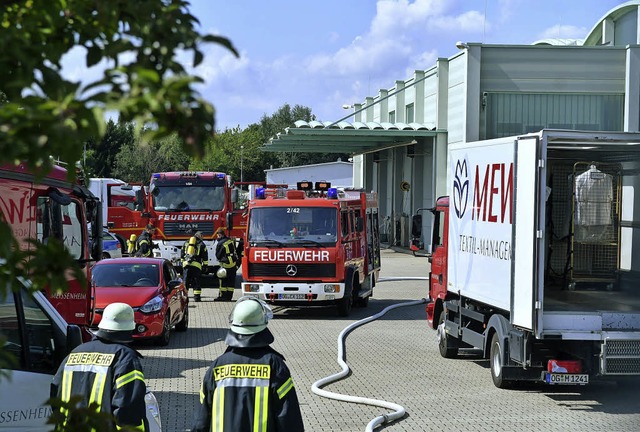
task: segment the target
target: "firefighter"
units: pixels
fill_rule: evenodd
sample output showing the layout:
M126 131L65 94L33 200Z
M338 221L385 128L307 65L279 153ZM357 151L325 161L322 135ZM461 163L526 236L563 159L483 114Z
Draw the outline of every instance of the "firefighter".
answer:
M219 296L213 301L232 301L235 285L237 256L234 241L226 236L225 232L223 227L219 227L215 232L215 236L217 240L216 249L216 257L220 265L220 268L225 270L217 273L219 281Z
M148 224L143 231L136 241L136 246L135 257L152 257L152 249L158 247L152 242L152 237L155 232L156 228L153 224Z
M207 248L202 239L203 235L201 231L197 231L183 246L182 250L184 278L187 289L193 288L194 298L196 302L201 302L201 275L208 273L208 253Z
M67 402L74 396L82 396L81 406L85 408L97 402L100 412L114 415L117 430L126 425L141 431L149 430L145 401L146 387L140 359L143 357L136 351L126 345L132 341L132 333L135 327L133 308L126 303L111 303L105 308L94 339L78 346L66 357L60 366L51 384L51 396ZM62 414L68 414L62 409Z
M268 321L273 315L266 303L254 297L244 296L236 302L229 318L230 328L225 339L228 349L214 361L205 374L201 387L199 402L196 406L193 432L249 432L253 431L272 432L284 431L293 432L304 431L304 426L297 396L290 372L282 355L269 346L274 340L274 336L267 327Z

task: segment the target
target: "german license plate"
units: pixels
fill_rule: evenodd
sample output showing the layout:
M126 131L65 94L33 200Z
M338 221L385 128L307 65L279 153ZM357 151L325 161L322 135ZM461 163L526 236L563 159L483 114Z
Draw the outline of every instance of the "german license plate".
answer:
M302 300L306 299L306 295L304 294L279 294L278 298L284 300Z
M588 384L589 380L588 374L577 374L555 373L548 373L546 376L546 382L549 384L579 384L581 385Z

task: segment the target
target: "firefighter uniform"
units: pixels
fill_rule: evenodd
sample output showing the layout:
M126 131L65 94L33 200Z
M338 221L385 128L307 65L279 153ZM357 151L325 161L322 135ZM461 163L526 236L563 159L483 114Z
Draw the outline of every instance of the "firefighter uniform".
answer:
M138 352L120 342L117 338L109 339L109 334L119 335L126 334L129 341L131 332L110 331L98 330L97 334L98 338L78 346L64 359L51 384L51 396L67 402L74 396L82 396L82 406L87 407L92 403L98 403L100 412L113 414L118 426L133 426L136 430L145 431L149 429L146 413L145 395L146 387L140 360L141 356ZM125 311L130 317L130 328L134 326L133 311L129 306L114 302L105 308L103 320L108 321L100 329L108 328L108 324L115 322L107 317L107 308L115 306L127 307L130 311Z
M226 351L214 361L206 373L201 386L199 402L196 406L194 426L190 429L194 432L276 432L280 431L295 432L304 431L304 426L297 396L290 372L282 355L269 346L274 340L273 334L266 328L267 317L260 317L261 312L256 309L257 314L250 310L240 319L234 318L225 340L228 347ZM236 304L234 311L239 308L263 308L256 305L260 300L243 296ZM246 326L234 328L236 321L244 321Z
M208 266L208 253L207 248L202 239L202 234L199 230L195 235L185 242L182 249L183 267L185 282L187 289L193 288L194 296L194 300L197 302L201 301L202 288L201 287L201 276L204 270L206 273Z
M232 301L235 285L236 271L238 266L236 265L238 260L234 240L227 237L222 227L215 232L217 238L216 253L216 257L221 267L226 270L226 276L219 279L219 296L213 301Z
M145 229L137 239L136 241L135 252L136 257L152 257L152 250L154 247L152 240L152 236L156 228L152 225L148 225Z

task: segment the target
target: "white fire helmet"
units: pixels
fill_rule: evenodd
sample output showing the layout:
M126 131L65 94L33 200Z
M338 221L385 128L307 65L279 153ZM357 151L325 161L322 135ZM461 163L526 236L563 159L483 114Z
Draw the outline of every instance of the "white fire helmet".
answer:
M273 313L270 307L262 300L255 297L245 296L237 300L235 305L229 317L230 327L233 332L245 335L249 335L258 333L266 328L269 320L273 318Z
M219 279L223 279L226 278L227 274L227 272L225 268L220 266L216 273L216 275Z
M134 312L130 305L123 303L111 303L104 309L101 321L98 325L98 328L102 330L115 331L131 331L135 329Z

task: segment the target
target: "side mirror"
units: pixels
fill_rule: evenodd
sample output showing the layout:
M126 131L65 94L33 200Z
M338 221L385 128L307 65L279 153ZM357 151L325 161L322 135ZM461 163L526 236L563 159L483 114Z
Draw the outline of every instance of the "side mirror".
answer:
M145 196L143 188L136 190L135 194L135 198L134 202L136 211L141 211L141 212L145 211Z
M92 240L90 253L92 259L97 261L102 258L103 248L103 234L102 207L102 203L96 200L95 205L95 209L94 216L91 222L91 231L90 236Z
M416 214L412 216L411 236L414 238L420 238L422 234L422 215L420 214Z
M237 188L233 188L231 191L231 202L234 203L238 202L239 195L239 191Z
M226 226L227 230L231 230L233 226L233 214L232 212L228 212L226 215Z
M83 343L82 335L82 331L78 325L67 325L66 344L66 348L69 353L76 347Z
M183 282L179 279L174 279L176 280L171 280L167 285L167 290L172 290L177 288Z

